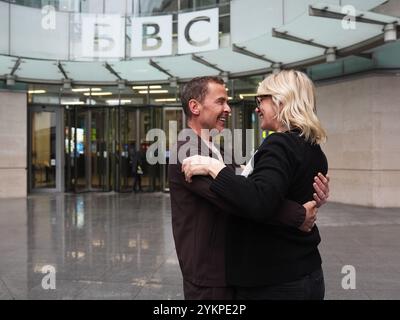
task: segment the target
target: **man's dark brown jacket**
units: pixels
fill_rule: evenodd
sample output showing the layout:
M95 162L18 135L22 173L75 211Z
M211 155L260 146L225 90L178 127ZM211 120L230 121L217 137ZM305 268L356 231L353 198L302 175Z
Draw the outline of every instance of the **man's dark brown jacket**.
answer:
M173 233L178 258L182 274L184 279L198 286L213 287L227 287L225 273L225 250L227 215L234 214L234 209L209 189L213 179L208 176L194 176L191 183L186 182L184 175L181 170L181 164L177 156L180 152L187 156L197 154L216 157L199 136L198 138L178 142L176 147L172 148L170 159L178 159L177 163L171 162L168 167L169 185L170 189ZM303 223L305 216L305 210L303 206L291 201L286 201L281 209L273 219L270 224L283 224L297 228ZM235 165L226 165L233 170L237 169Z

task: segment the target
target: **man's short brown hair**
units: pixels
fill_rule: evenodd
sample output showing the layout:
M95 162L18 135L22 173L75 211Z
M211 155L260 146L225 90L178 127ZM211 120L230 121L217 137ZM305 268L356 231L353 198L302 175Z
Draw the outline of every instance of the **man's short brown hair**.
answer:
M196 77L191 80L184 86L180 95L180 98L185 115L189 118L191 118L191 113L189 107L189 101L194 99L202 103L204 99L208 92L208 83L212 82L223 85L225 84L222 78L215 76L206 76L202 77Z

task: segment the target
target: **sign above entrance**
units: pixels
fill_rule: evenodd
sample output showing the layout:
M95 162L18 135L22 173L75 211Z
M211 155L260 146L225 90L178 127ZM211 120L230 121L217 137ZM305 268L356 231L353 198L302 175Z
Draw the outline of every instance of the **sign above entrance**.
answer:
M80 32L80 44L75 43L75 48L81 48L81 54L75 50L75 58L82 58L86 59L97 58L110 58L121 59L133 57L144 57L165 56L173 54L173 15L141 17L134 17L126 21L131 21L131 26L126 28L126 33L122 31L124 24L124 17L117 15L96 15L82 14L79 19L75 19L81 25ZM218 8L179 14L178 15L177 53L182 54L214 50L218 49L219 40L218 33ZM125 48L130 46L130 50L125 50Z

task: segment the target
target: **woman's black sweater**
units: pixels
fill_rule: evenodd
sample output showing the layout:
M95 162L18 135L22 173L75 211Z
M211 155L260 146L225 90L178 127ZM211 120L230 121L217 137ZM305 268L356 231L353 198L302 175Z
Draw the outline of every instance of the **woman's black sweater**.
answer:
M254 156L254 171L246 178L236 174L231 170L223 168L211 185L210 189L221 197L235 206L237 210L228 220L226 248L226 275L228 284L239 286L257 286L272 285L296 280L319 268L321 264L321 258L317 247L321 239L316 225L310 233L306 233L294 228L283 226L273 226L263 223L270 216L277 214L285 198L302 204L313 199L313 179L320 172L325 175L328 170L327 160L319 145L313 145L300 136L299 131L295 130L285 133L275 133L266 138Z

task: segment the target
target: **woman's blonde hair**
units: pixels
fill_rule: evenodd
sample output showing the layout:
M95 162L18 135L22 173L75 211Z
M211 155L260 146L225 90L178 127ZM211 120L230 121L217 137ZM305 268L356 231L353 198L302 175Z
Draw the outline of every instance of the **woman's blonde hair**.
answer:
M277 108L277 120L285 127L289 130L296 128L300 129L302 137L314 144L320 144L325 142L327 137L326 132L323 128L316 114L316 109L315 88L312 82L305 73L294 70L283 70L277 74L273 74L264 79L260 84L258 88L257 95L271 95L273 102Z

